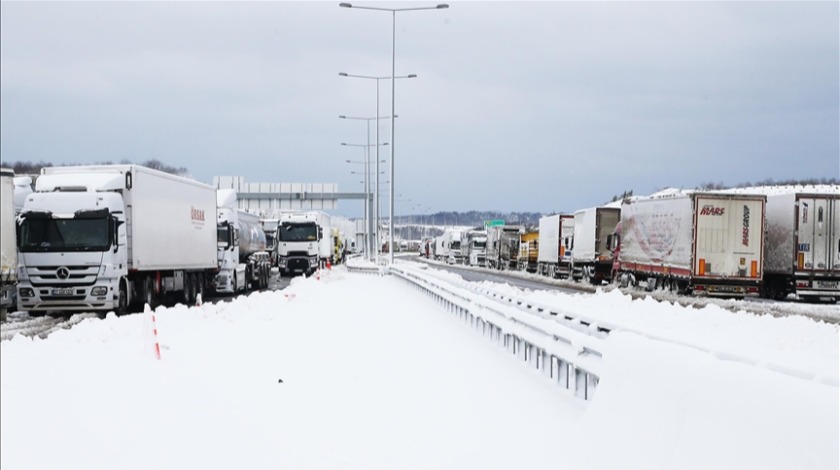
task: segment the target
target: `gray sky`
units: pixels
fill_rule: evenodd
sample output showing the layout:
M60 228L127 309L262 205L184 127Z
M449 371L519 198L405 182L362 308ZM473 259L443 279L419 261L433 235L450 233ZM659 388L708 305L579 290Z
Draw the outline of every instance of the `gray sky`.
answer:
M447 10L401 12L396 15L396 75L417 74L417 79L396 81L396 188L398 213L479 210L566 212L600 204L627 189L643 195L668 186L692 187L709 182L731 185L768 179L840 177L840 2L452 2ZM391 70L391 13L338 7L338 2L1 2L0 7L0 153L3 161L95 162L158 159L169 165L187 167L194 178L210 183L214 175L244 176L248 182L337 182L341 191L362 191L361 167L344 161L364 158L363 148L341 147L340 142L366 144L365 121L340 120L338 115L373 117L376 113L376 81L339 77L338 72L389 77ZM380 115L390 115L390 82L380 81ZM341 202L338 214L361 215L360 202ZM435 5L428 3L357 2L361 5L399 7ZM381 121L381 141L390 141L388 121ZM388 160L388 146L379 155Z

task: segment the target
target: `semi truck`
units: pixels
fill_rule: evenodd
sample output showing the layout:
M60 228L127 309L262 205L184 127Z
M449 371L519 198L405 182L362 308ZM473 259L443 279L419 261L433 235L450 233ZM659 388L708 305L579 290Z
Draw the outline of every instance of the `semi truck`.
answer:
M598 285L610 278L613 261L612 254L607 247L607 237L614 232L620 218L621 208L616 204L584 209L574 212L572 259L572 276L574 280L582 280L589 283Z
M538 264L537 269L540 274L553 278L567 278L571 275L572 261L572 249L574 233L574 214L555 214L539 218L539 250L537 260Z
M538 263L539 245L539 231L529 229L520 235L519 253L517 259L517 268L520 270L530 272L536 272Z
M324 230L319 224L319 212L290 212L281 214L280 221L277 232L277 242L275 248L277 265L281 275L300 273L311 275L320 267L321 249L322 241L325 237Z
M487 228L486 267L500 270L515 269L519 250L520 233L523 231L523 227L519 225L499 225L497 226L491 226Z
M793 188L767 195L767 231L765 255L765 268L761 296L777 299L782 299L793 293L803 299L816 300L822 298L840 302L840 185L820 185L806 188Z
M447 229L442 236L444 239L445 250L447 254L444 261L449 264L463 264L463 255L461 250L462 242L462 231L454 229Z
M217 249L219 269L213 281L216 293L230 294L253 289L268 288L271 269L271 258L267 248L267 238L257 215L238 209L237 194L234 189L217 189Z
M19 309L30 312L69 311L126 312L130 306L141 309L144 303L154 307L165 298L175 298L191 305L218 272L216 245L216 190L212 186L138 165L128 164L43 168L36 182L36 191L28 195L18 218L19 279L17 288Z
M764 266L765 195L740 195L694 191L679 191L659 196L628 198L621 204L621 221L609 242L614 254L613 277L622 286L645 282L649 291L659 287L687 294L734 297L758 294Z
M471 230L466 232L465 237L461 245L462 256L465 264L471 266L478 266L483 267L485 264L487 239L487 235L486 231L480 230Z
M15 194L14 183L14 170L3 168L0 171L0 320L5 321L7 312L15 306L15 294L17 274L17 257L15 212L14 199Z

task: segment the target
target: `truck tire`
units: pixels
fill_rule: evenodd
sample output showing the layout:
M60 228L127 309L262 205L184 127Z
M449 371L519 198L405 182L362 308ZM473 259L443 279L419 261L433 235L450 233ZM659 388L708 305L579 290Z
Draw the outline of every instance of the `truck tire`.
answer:
M144 304L148 304L151 309L157 308L157 298L155 294L154 287L154 281L151 277L147 277L144 284Z
M192 286L193 282L192 275L191 273L184 273L184 284L182 294L182 298L183 304L188 306L192 304L191 295Z
M194 293L195 291L194 300L197 304L200 296L203 300L205 290L205 284L204 275L201 273L195 273L194 278Z
M124 315L128 313L128 293L126 283L124 280L119 283L118 293L118 297L117 306L115 310L116 315L120 316Z

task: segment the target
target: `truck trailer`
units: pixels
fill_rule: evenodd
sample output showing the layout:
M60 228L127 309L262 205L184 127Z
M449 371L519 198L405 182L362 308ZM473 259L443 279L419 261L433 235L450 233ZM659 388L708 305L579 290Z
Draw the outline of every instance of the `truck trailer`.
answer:
M764 265L765 195L744 195L691 191L679 191L651 197L628 198L621 204L621 221L610 241L614 253L613 278L623 285L633 285L644 282L649 290L661 287L688 294L716 296L739 297L759 293Z
M538 272L543 275L553 278L567 278L571 275L572 259L572 248L574 233L574 214L555 214L549 216L541 217L539 221L539 233Z
M520 235L525 229L519 225L499 225L497 226L488 226L487 231L486 254L486 267L499 270L516 269L519 250Z
M3 168L0 172L0 320L5 321L7 312L14 307L17 272L16 219L14 200L14 170Z
M762 293L764 297L782 299L793 293L801 298L814 300L821 299L840 301L840 185L820 185L805 188L792 188L767 194L767 233L765 255L765 266Z
M520 235L519 253L517 259L517 268L520 270L530 272L536 272L537 270L539 251L539 234L538 230L528 230Z
M607 237L613 233L619 221L621 210L619 206L607 206L593 207L581 210L575 212L573 228L572 275L575 280L580 280L597 285L610 278L613 261L612 253L607 249Z
M267 238L258 216L238 208L236 191L232 189L217 189L217 249L219 264L219 271L213 281L216 293L232 294L253 289L268 288L271 269L271 258L267 249Z
M94 165L87 166L43 168L36 182L36 191L28 195L18 218L18 243L19 261L18 300L20 309L31 312L70 311L125 312L131 305L141 309L144 303L154 308L167 294L191 305L218 272L216 245L216 190L212 186L138 165Z

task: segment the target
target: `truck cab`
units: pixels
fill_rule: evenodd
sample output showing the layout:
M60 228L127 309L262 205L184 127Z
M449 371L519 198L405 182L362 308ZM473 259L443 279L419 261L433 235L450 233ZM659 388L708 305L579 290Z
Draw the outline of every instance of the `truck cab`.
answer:
M50 192L38 192L28 195L18 220L18 249L21 264L18 292L20 308L29 311L70 310L124 310L128 303L129 289L121 280L127 265L125 221L125 209L122 196L116 192L101 192L78 188L55 188ZM42 175L38 183L47 184L51 179Z
M298 273L311 274L319 267L320 242L323 237L323 232L316 219L315 214L305 213L289 213L282 216L277 231L277 241L275 247L277 264L281 275Z

